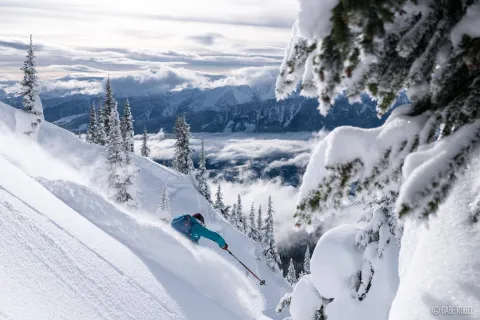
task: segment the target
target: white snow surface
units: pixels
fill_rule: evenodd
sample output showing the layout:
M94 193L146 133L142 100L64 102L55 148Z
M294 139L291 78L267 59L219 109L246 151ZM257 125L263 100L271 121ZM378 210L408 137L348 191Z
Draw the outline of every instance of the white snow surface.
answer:
M35 94L34 99L34 104L33 108L32 113L20 109L15 111L15 132L18 134L24 134L30 136L30 138L36 141L38 136L41 125L44 120L43 109L41 100L38 94Z
M318 292L313 284L311 275L304 275L298 282L295 286L292 296L290 307L290 312L294 320L310 320L314 319L315 314L317 310L319 310L322 304L322 300Z
M463 126L453 135L444 138L436 143L428 149L412 153L407 156L402 171L404 182L402 185L397 202L397 213L402 205L406 204L413 208L412 203L415 203L414 213L418 211L417 215L421 215L421 209L427 205L429 198L422 195L422 191L428 188L428 184L437 176L439 167L448 167L454 156L460 153L462 149L468 147L470 141L474 140L476 134L480 128L480 121L475 121L474 123Z
M315 148L306 169L300 189L299 203L309 196L310 191L315 190L318 186L319 182L328 174L326 166L347 163L356 159L360 159L363 164L363 168L359 178L369 176L377 163L387 149L399 144L403 141L408 141L411 136L419 134L425 122L428 118L424 116L412 117L405 115L411 106L405 105L395 109L384 124L379 128L368 129L346 126L339 127L329 133L321 140ZM392 159L393 164L402 159Z
M480 313L480 257L477 253L480 242L480 226L476 223L472 224L471 212L480 192L480 155L478 151L474 156L466 173L460 176L452 191L444 203L440 205L436 215L430 218L427 224L411 218L405 222L399 261L400 286L390 312L389 320L412 319L480 319Z
M297 20L300 34L305 38L312 40L319 40L326 36L330 31L332 27L332 23L330 19L332 10L339 2L339 0L300 0L300 9Z
M312 281L320 294L326 298L330 298L338 296L344 288L346 282L351 276L361 269L362 253L355 248L355 238L360 228L354 225L343 225L330 230L322 236L318 242L311 259Z
M145 158L135 157L135 164L140 170L136 183L141 194L138 200L139 210L132 212L109 201L105 188L104 162L101 154L103 147L83 143L73 134L47 122L43 123L38 136L38 143L15 133L15 109L0 103L0 211L2 215L0 222L0 316L7 319L255 319L278 318L274 311L275 306L290 287L280 274L270 272L261 256L260 247L230 226L193 187L188 178ZM203 212L208 226L223 235L233 253L266 281L267 287L261 287L236 261L210 241L202 239L199 245L195 245L174 231L155 215L161 190L165 184L171 197L172 215L197 212Z
M300 279L293 292L290 310L293 320L311 320L322 304L322 298L334 300L324 306L324 312L328 319L337 320L382 320L387 319L391 304L398 286L397 264L398 254L398 249L395 244L389 245L383 253L382 258L378 258L371 252L374 247L375 241L365 248L357 248L355 239L365 226L365 222L355 224L347 224L331 229L322 236L317 244L311 259L311 275L304 276ZM357 294L353 290L359 273L365 266L365 258L371 261L374 272L373 280L365 298L361 301L357 298Z
M453 29L451 33L451 39L454 46L457 47L460 43L462 39L463 35L468 35L473 38L480 37L480 4L474 4L469 7L464 17L457 24Z
M88 114L86 113L82 113L84 114L79 114L63 117L59 119L54 121L53 123L57 125L64 125L69 123L76 119L84 116Z

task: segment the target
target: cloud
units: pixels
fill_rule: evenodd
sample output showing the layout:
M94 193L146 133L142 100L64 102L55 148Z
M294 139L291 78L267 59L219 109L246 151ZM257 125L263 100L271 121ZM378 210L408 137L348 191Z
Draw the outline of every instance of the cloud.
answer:
M206 33L206 34L190 36L190 37L187 38L190 39L200 44L205 45L210 45L208 46L214 45L217 39L222 38L224 36L218 33Z
M218 83L211 81L207 85L203 79L194 83L205 84L204 88L211 88L225 85L250 84L255 85L254 79L258 80L263 83L267 81L273 84L282 57L268 54L253 53L208 51L200 54L188 52L170 50L165 52L146 50L130 50L119 48L89 48L75 49L58 46L42 45L43 50L37 52L37 65L41 79L46 80L50 79L57 80L66 76L77 77L92 75L105 77L109 72L113 77L120 76L130 76L140 79L136 74L149 70L164 72L165 68L178 69L169 73L181 74L184 79L186 71L197 72L196 78L204 78L205 74L222 72L216 76ZM0 66L0 73L7 75L11 78L21 78L21 72L19 67L23 63L25 52L16 48L23 48L27 45L22 42L0 39L0 55L2 62ZM221 37L221 35L213 33L191 36L193 40L202 43L209 43ZM211 80L214 78L206 76ZM169 86L162 86L163 89ZM189 76L190 80L194 76Z
M123 96L141 96L192 87L203 87L202 83L206 82L209 80L189 70L179 68L175 69L164 67L157 71L149 71L128 75L116 77L111 77L112 85L116 92L121 94Z
M205 149L207 156L207 160L211 163L231 161L250 160L269 158L277 158L281 157L290 158L295 158L296 155L305 154L309 155L314 143L316 142L316 135L309 132L298 132L294 133L194 133L191 142L196 151L195 155L197 157L202 138L205 142ZM151 157L158 160L169 159L173 158L174 146L174 139L166 139L164 140L153 140L150 145L152 149ZM302 161L297 161L296 163L303 165ZM156 149L160 153L155 153Z
M50 65L45 68L47 69L56 70L60 70L76 72L95 73L103 73L106 71L100 69L94 68L84 65Z
M229 86L246 85L254 87L268 86L274 84L278 73L278 67L249 67L238 69L233 71L228 75L223 78L218 80L211 83L211 87Z
M29 42L25 42L20 40L10 40L0 39L0 47L8 48L25 51L29 48ZM43 50L44 46L41 44L35 44L35 49L39 51Z
M139 17L164 21L189 22L207 24L214 24L251 27L270 28L291 29L291 28L295 20L294 16L288 17L271 17L265 16L260 19L254 16L240 16L236 17L231 15L227 17L218 17L184 16L164 15L158 14L141 14Z
M273 89L276 76L276 68L245 68L239 69L226 76L219 76L200 73L180 67L163 66L152 70L142 70L125 74L113 71L109 72L115 93L119 96L126 97L143 96L188 88L211 89L226 86L234 86L247 85L261 91L269 91ZM42 68L51 72L67 69L71 71L70 75L50 80L41 80L41 95L65 95L82 93L83 94L97 94L102 92L103 83L108 73L101 69L79 64L73 65L52 65ZM6 83L5 91L9 94L17 94L20 88L18 81Z
M97 95L103 91L103 87L100 81L92 81L71 79L69 80L44 81L40 81L40 91L43 96L54 97L59 97L76 94L93 95ZM5 86L3 89L7 94L16 96L20 94L22 88L20 83L16 82L16 83Z
M274 218L274 228L276 240L280 242L286 240L293 232L294 220L293 215L295 211L296 204L298 197L298 189L291 186L284 186L278 179L269 181L261 180L246 184L224 181L220 181L225 204L232 205L237 202L237 195L241 194L244 215L249 215L252 201L257 211L260 204L265 218L268 202L268 197L272 196L273 207L275 211ZM209 181L210 189L214 192L217 186L215 182Z

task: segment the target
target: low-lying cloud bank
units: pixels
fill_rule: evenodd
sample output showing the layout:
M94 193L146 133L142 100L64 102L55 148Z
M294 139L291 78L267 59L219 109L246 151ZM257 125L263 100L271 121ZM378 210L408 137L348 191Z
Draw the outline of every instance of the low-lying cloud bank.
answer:
M141 96L188 88L208 89L223 86L236 86L240 85L257 86L273 86L283 57L283 47L258 47L233 49L229 52L212 49L198 53L179 51L132 50L121 48L73 48L35 42L38 69L40 77L41 92L48 96L62 96L76 94L96 95L103 92L105 78L109 75L112 80L115 92L120 96ZM19 81L23 78L20 69L25 57L25 51L28 44L25 39L8 38L0 37L0 58L3 62L0 66L0 90L9 95L16 95L20 93ZM190 36L192 41L210 43L222 38L222 34L210 33Z
M268 201L268 197L271 196L275 213L274 218L275 225L274 229L276 238L278 242L286 241L293 231L294 221L293 216L298 196L298 189L291 186L285 186L277 179L268 181L264 180L258 180L247 184L224 181L220 181L224 198L224 204L231 205L237 201L237 195L241 194L244 214L248 216L252 203L254 204L257 211L260 204L265 218L266 216L267 207ZM215 192L217 185L211 181L209 181L212 192Z
M218 181L221 185L225 204L231 205L237 201L237 194L242 195L244 214L248 216L252 202L257 210L260 204L266 213L268 197L272 196L275 212L275 232L278 242L290 241L294 224L293 216L298 198L298 188L287 183L278 176L267 179L259 179L252 171L254 166L258 166L261 160L265 163L263 170L267 170L288 165L305 168L308 163L312 149L326 133L297 132L295 133L202 133L195 133L191 141L197 157L200 148L201 140L204 140L208 163L209 167L222 163L213 176L209 182L213 195L216 190ZM165 137L165 133L161 132L157 134L149 134L149 146L151 150L151 157L160 162L172 159L174 152L174 139ZM140 153L141 136L137 135L135 143L136 152ZM232 180L227 173L233 170L235 176ZM265 161L265 159L277 159L273 161Z
M111 75L111 81L116 95L120 97L146 96L190 88L207 89L226 86L238 86L245 85L258 88L269 88L274 86L275 78L278 71L276 67L248 67L239 69L226 76L219 76L204 74L182 68L163 67L157 70L138 71L123 75ZM40 80L40 94L46 97L56 96L60 97L77 94L92 95L103 94L106 78L97 76L69 75L71 76L46 81ZM21 91L20 82L0 80L0 89L8 95L18 96ZM76 65L72 70L85 70L89 67Z
M313 144L324 135L310 132L292 132L290 133L194 133L191 141L194 151L193 157L197 157L199 152L202 139L204 140L205 150L207 161L212 164L220 162L233 162L243 160L258 160L268 158L277 158L282 157L286 159L271 163L271 166L277 166L283 162L292 164L305 165L305 154L309 155ZM173 137L166 137L165 134L153 134L149 136L149 146L151 150L151 158L155 160L169 160L173 158L174 152L174 141ZM141 135L136 135L136 147L140 149Z

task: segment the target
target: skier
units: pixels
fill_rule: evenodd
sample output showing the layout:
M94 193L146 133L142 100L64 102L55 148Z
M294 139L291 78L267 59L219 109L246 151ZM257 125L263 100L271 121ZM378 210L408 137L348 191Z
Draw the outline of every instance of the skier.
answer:
M172 227L181 233L189 238L193 243L198 243L200 237L204 237L209 239L217 243L223 250L227 250L228 246L223 238L217 233L210 230L205 227L204 218L200 213L195 213L194 216L187 214L174 218L171 223Z

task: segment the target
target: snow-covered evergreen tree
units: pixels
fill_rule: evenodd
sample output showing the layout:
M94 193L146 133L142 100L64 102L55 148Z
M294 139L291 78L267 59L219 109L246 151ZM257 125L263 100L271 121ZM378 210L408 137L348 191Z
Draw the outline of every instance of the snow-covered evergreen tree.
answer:
M244 233L246 232L245 227L245 223L244 219L242 202L240 193L237 195L236 212L236 216L237 214L236 220L237 224L236 226L238 230Z
M264 236L265 230L264 231L263 217L261 205L259 205L258 211L257 222L256 226L258 233L258 241L261 243L263 243Z
M248 231L247 235L252 239L255 241L259 241L259 237L256 222L256 214L255 210L254 203L252 203L249 217L248 230Z
M292 298L292 293L286 293L280 300L275 310L277 314L283 313L283 312L287 306L290 306Z
M105 145L107 138L106 132L105 129L105 120L104 120L106 116L104 107L100 105L97 118L97 126L96 124L97 130L97 143L101 145Z
M113 94L113 90L111 84L110 78L108 76L105 89L105 93L103 111L105 116L104 117L104 128L107 138L110 134L111 126L110 121L110 117L112 110L112 109L117 108L117 101L114 99Z
M90 143L98 143L98 131L97 124L98 122L96 114L96 109L94 103L92 103L92 106L90 112L90 118L86 136L86 141Z
M220 182L218 182L217 186L217 190L215 194L215 201L213 207L218 210L220 210L224 209L225 206L223 202L223 196L222 194Z
M129 164L132 162L134 155L134 138L133 119L129 102L128 98L125 104L123 118L122 116L121 128L124 144L125 155L126 163Z
M193 170L193 162L191 158L191 154L192 150L190 144L190 127L186 121L185 115L181 115L177 117L175 124L174 131L176 137L175 148L175 153L173 161L173 168L177 171L186 175L189 175Z
M226 206L222 209L220 209L221 213L226 220L229 221L230 221L231 217L230 219L230 212L231 206Z
M150 149L148 146L148 133L145 125L144 127L143 135L142 139L141 154L144 157L149 157L150 153Z
M263 245L263 249L267 264L270 268L273 271L278 269L281 262L278 253L275 241L274 234L274 222L273 217L274 211L271 196L269 196L268 203L268 208L267 215L264 226Z
M30 43L27 51L27 55L22 68L21 69L23 72L23 79L21 83L22 87L22 93L23 98L22 102L24 110L30 113L38 115L42 114L44 110L38 110L35 107L35 103L36 97L39 93L38 75L37 74L34 47L32 39L32 35L30 35Z
M124 181L125 155L123 141L121 134L119 116L117 109L116 107L110 109L109 119L108 122L111 126L110 133L107 137L105 146L107 162L109 166L109 172L108 181L112 196L117 202L125 202L126 190L124 184L123 186Z
M111 195L114 200L132 207L136 207L135 199L137 191L134 183L136 172L137 171L133 164L127 162L125 144L122 136L120 120L115 100L114 102L114 106L109 109L108 122L110 126L110 131L106 138L105 148L106 152L106 157L108 165L108 182Z
M168 190L165 185L162 189L161 198L160 208L162 211L167 213L171 213L170 199L168 191Z
M125 104L123 117L121 123L121 130L123 138L123 145L125 156L125 171L124 182L127 193L127 204L132 207L136 207L135 199L138 192L135 186L136 177L138 170L134 163L134 138L133 119L129 102L128 98Z
M238 225L237 207L237 205L235 202L232 206L232 207L231 213L229 217L229 222L235 227L239 226Z
M36 140L41 124L44 119L42 103L39 95L38 80L32 36L30 36L30 44L27 51L26 59L22 68L23 72L22 89L21 93L23 96L22 105L23 103L23 110L19 110L15 113L16 123L15 132L28 135L33 139Z
M296 271L293 263L293 259L291 257L289 264L286 278L290 285L294 286L297 283L298 279L297 281Z
M198 172L196 177L197 181L197 188L200 193L201 194L206 198L208 202L212 203L211 194L210 188L208 184L208 173L206 167L206 160L204 146L204 142L202 138L201 150L200 152L199 167Z
M387 0L382 2L370 1L358 3L354 1L305 1L301 3L300 14L294 29L294 35L285 56L277 82L276 93L278 98L285 98L302 82L302 95L318 96L322 113L327 113L336 95L343 92L353 99L366 90L378 100L378 114L383 114L391 107L397 95L406 88L412 105L393 112L397 122L395 127L387 121L385 126L389 128L388 141L377 141L368 152L355 152L347 157L332 157L335 148L330 150L314 189L300 201L296 214L297 226L312 224L316 214L341 206L351 184L357 182L357 199L368 198L378 193L383 194L387 191L396 198L395 212L400 217L412 215L420 219L428 218L447 197L460 172L464 170L471 153L480 146L480 79L478 75L480 68L480 34L472 28L465 27L474 23L479 1L434 1L427 5L422 1L403 1ZM352 144L361 145L367 137L351 130L333 131L329 136L337 141L344 141L349 136L358 136Z
M310 258L311 260L310 252L310 248L308 244L305 252L303 268L303 274L309 274L311 273L310 266Z

